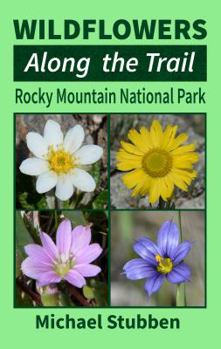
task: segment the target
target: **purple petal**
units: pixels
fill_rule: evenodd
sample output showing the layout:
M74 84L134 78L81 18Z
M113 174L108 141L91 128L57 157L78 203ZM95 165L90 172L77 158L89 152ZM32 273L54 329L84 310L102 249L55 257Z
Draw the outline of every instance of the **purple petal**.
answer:
M42 274L44 274L44 273L52 270L52 266L51 266L47 264L36 263L29 257L28 257L22 262L21 266L22 272L27 276L34 279L39 279Z
M58 257L58 252L57 248L55 244L48 234L47 234L43 232L41 233L40 234L40 238L43 246L49 256L54 260Z
M60 223L57 230L56 237L56 244L60 254L65 254L65 255L69 253L71 244L72 237L71 232L71 221L66 219Z
M191 269L190 268L187 264L183 263L179 264L180 265L175 266L171 272L167 274L167 279L172 283L180 283L185 282L190 280L191 273Z
M160 229L158 233L157 240L157 244L159 247L161 251L161 255L165 257L169 257L173 255L175 250L178 245L179 241L179 231L177 226L174 222L170 221L165 221L167 222L164 222Z
M95 260L102 252L102 249L99 244L95 243L85 247L79 251L78 252L75 256L76 258L76 264L88 264Z
M165 276L156 272L154 276L147 280L144 287L148 295L151 296L151 294L156 293L160 288L164 281L165 277Z
M53 263L53 261L42 246L35 244L29 244L24 247L26 254L30 257L32 261L38 262L42 264L52 265Z
M77 251L78 251L84 247L88 246L90 244L91 238L91 230L89 226L85 226L79 225L72 231L72 245L71 249L74 255L75 253L76 255Z
M149 266L148 262L142 259L139 258L128 261L125 265L124 264L123 270L126 274L126 277L131 280L135 280L152 277L154 274L155 276L156 270L151 266Z
M154 242L148 238L147 237L143 237L138 240L137 241L133 246L134 251L141 257L151 265L155 266L157 265L156 258L155 260L156 255L160 253L158 248Z
M78 271L82 276L86 277L90 277L95 276L99 273L101 272L101 268L95 265L89 264L79 264L74 267L74 270Z
M61 281L61 277L58 275L53 271L48 271L50 272L46 272L42 274L41 275L38 279L37 282L38 286L41 287L48 285L52 283L59 283Z
M182 243L178 245L176 249L174 250L173 263L175 265L176 265L182 261L187 255L191 249L192 247L192 243L189 241L183 241Z
M70 270L67 275L65 275L64 279L74 286L79 287L77 288L82 288L85 284L86 286L86 280L84 278L78 271L74 270Z

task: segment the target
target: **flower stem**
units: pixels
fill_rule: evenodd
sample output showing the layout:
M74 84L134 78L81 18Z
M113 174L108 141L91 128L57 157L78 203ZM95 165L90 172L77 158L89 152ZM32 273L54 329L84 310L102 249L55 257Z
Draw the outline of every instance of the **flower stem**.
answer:
M182 223L181 216L181 212L179 209L178 213L179 227L180 233L180 237L181 243L183 239L182 228Z
M55 209L54 213L55 225L56 231L58 227L58 219L57 212Z
M54 209L55 207L55 196L53 188L52 190L51 190L45 194L46 201L48 206L48 209Z
M187 305L186 302L185 284L186 283L182 283L177 285L176 298L176 306L179 307L185 306Z
M185 306L187 305L186 302L185 284L186 283L182 283L177 285L176 298L176 306L181 307L181 306ZM181 212L179 209L178 214L179 225L180 235L180 239L182 243L183 238L182 229L182 225Z

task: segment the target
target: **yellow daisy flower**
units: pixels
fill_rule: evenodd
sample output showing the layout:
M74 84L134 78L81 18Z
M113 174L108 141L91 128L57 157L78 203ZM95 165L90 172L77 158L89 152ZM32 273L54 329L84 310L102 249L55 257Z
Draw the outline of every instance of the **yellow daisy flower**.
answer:
M123 171L130 171L121 177L126 187L133 190L132 196L140 195L143 196L149 195L149 202L152 204L159 200L160 196L165 202L170 198L176 186L184 191L188 191L188 186L197 175L197 173L193 168L193 164L197 162L200 156L195 152L195 144L182 145L188 138L187 133L182 133L176 136L178 126L169 125L163 130L159 121L154 120L150 128L141 127L139 133L136 129L131 129L128 134L128 138L130 142L121 141L121 147L117 153L117 169Z

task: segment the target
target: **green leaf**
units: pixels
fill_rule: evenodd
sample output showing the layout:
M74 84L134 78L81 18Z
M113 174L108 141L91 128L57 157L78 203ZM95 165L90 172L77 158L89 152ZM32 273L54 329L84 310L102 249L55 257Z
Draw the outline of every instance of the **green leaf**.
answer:
M20 204L23 209L30 210L34 209L34 205L29 204L28 201L28 194L27 192L23 192L23 193L18 194L18 200Z
M90 282L90 286L93 290L94 296L95 301L96 299L96 304L99 306L106 306L108 305L107 300L108 291L107 284L103 282L99 281L95 279L91 279Z
M41 289L41 301L44 306L65 306L69 305L66 301L65 297L58 289L54 289L54 290L49 286L48 286Z
M27 257L24 250L24 246L26 245L34 242L25 225L21 216L21 214L20 212L16 212L16 276L18 276L20 275L21 269L20 269L22 261Z
M109 191L105 190L103 191L97 196L93 202L92 206L93 206L94 209L103 209L106 205L107 207L108 196L108 192Z
M47 198L43 197L37 202L37 208L40 209L44 209L48 208L47 201L46 203L46 199Z
M100 161L99 161L95 163L94 163L91 168L90 173L94 179L96 184L96 186L98 186L100 181Z
M70 219L74 226L77 225L86 225L87 223L82 212L83 211L62 211L63 215L67 218Z
M89 300L91 300L95 298L94 291L94 289L92 287L88 286L84 286L83 289L83 293L84 297L88 299Z

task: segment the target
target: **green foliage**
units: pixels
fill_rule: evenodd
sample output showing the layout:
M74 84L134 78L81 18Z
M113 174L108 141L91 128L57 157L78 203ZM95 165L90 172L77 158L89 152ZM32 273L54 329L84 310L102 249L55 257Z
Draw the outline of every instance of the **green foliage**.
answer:
M185 283L182 283L177 285L176 298L176 306L186 306L186 300L185 287Z
M27 229L21 216L21 214L20 212L16 212L16 225L17 229L16 238L16 277L20 275L21 271L20 267L22 262L26 256L24 249L25 244L26 245L34 242Z
M95 298L94 292L94 288L91 287L86 285L86 286L83 287L83 294L86 299L91 300Z
M92 204L93 208L96 209L102 209L107 206L108 196L108 192L109 191L105 190L101 192L95 199Z
M93 291L94 298L98 306L106 306L108 305L107 300L108 291L107 284L103 282L99 281L95 279L91 279L90 282L90 286Z
M52 306L52 307L56 306L58 307L65 306L69 305L69 300L68 302L65 296L65 295L56 288L53 289L52 287L49 286L41 288L41 301L43 306Z
M26 210L41 209L45 209L48 207L45 196L42 196L38 194L32 195L31 195L26 192L23 192L18 194L18 201L22 209Z
M99 281L95 279L91 279L88 285L83 287L83 293L84 297L90 301L94 300L95 301L97 306L106 306L108 305L107 300L107 295L108 291L107 286L104 282Z
M99 160L98 162L94 163L91 167L90 173L94 179L96 184L96 186L98 186L100 181L100 180L101 164Z
M87 223L83 214L82 211L63 211L64 216L72 221L73 226L80 225L86 225Z

